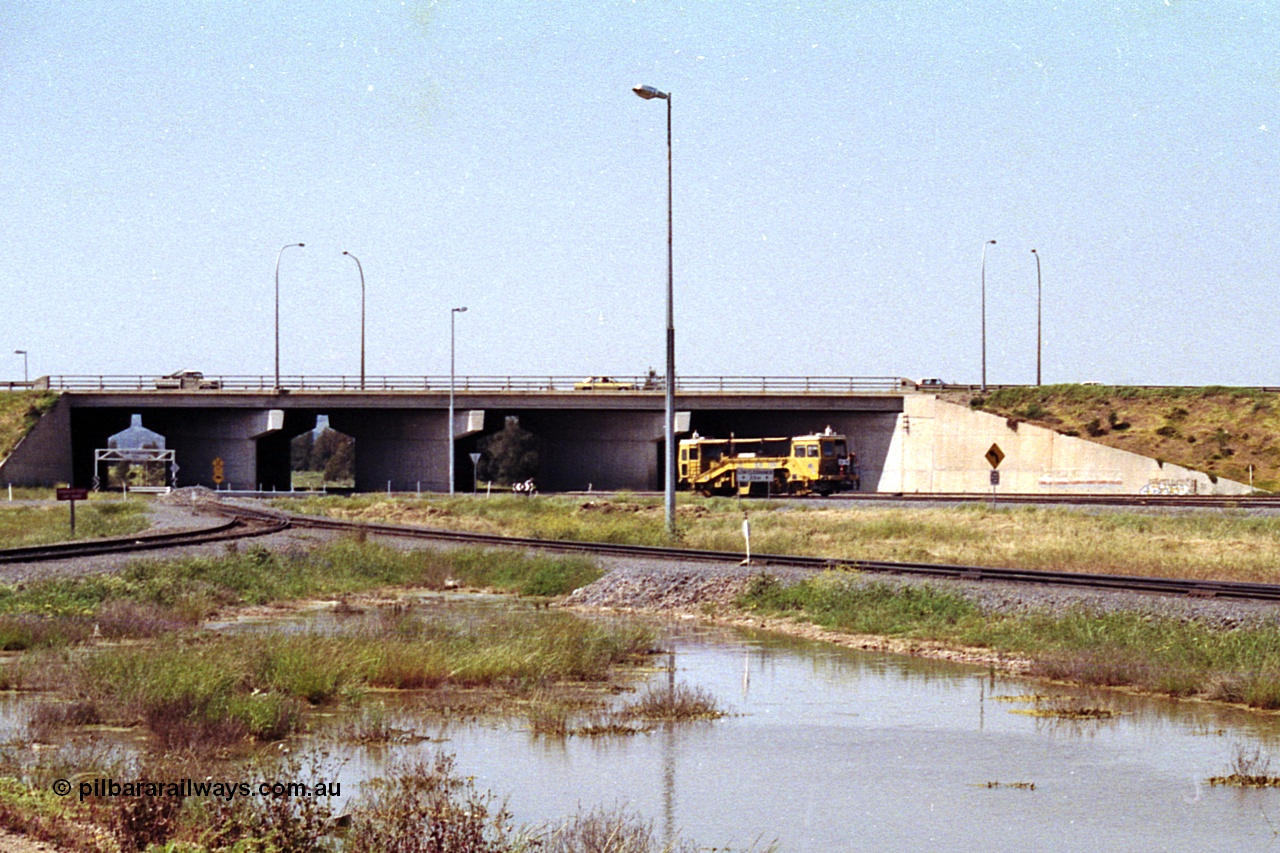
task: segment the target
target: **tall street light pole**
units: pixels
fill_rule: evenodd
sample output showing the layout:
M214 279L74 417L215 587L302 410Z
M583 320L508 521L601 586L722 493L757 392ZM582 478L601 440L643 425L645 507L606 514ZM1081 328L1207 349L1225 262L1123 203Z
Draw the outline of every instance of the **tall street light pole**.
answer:
M274 386L275 392L279 393L281 388L280 379L280 370L279 301L279 277L280 259L285 249L292 247L304 247L303 243L283 245L278 254L275 272L275 382Z
M25 350L14 350L15 354L23 355L24 369L24 384L29 384L28 365L28 352Z
M361 324L360 367L360 389L365 389L365 282L362 267L357 257L345 250L342 254L352 258L357 264L359 270L361 285Z
M676 459L674 429L675 357L675 339L673 309L673 279L672 150L671 95L646 85L638 85L632 88L636 95L647 100L656 98L667 101L668 193L668 278L666 298L666 355L664 440L665 444L664 473L664 496L665 518L668 533L674 535L676 531L675 512Z
M448 416L448 491L451 496L455 493L455 469L454 446L455 437L454 418L455 373L455 321L456 315L467 311L466 306L452 308L450 312L450 386Z
M982 361L981 388L984 393L987 389L986 335L985 278L985 259L987 246L996 244L996 240L992 239L985 242L983 246L981 272L981 285L982 319L981 326L982 348Z
M1041 263L1037 250L1033 248L1031 252L1036 257L1037 271L1037 352L1036 385L1042 385L1041 368L1042 330L1042 295L1041 272Z

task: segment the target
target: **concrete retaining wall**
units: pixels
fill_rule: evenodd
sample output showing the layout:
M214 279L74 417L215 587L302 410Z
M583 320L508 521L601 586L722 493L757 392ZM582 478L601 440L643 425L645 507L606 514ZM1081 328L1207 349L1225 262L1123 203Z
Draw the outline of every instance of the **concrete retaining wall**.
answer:
M0 462L0 486L49 486L61 483L71 483L73 476L71 446L72 442L70 407L66 397L60 397L51 410L45 413L32 429L18 444L10 455Z
M1248 494L1248 485L1220 478L1214 483L1208 475L1132 453L1023 423L1013 424L1005 418L943 401L929 395L907 395L888 451L883 472L876 489L881 492L924 493L981 492L990 490L990 464L983 456L994 443L1006 456L999 466L1000 492L1063 494Z

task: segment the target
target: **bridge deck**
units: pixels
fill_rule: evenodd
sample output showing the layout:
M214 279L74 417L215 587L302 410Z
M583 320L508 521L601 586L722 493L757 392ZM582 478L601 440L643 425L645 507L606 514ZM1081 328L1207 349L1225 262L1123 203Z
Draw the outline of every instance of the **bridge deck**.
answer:
M540 393L627 396L663 394L664 388L662 377L640 376L582 378L578 376L453 376L376 376L360 377L281 375L279 389L288 392L339 393L447 393L452 385L455 393L508 393L524 395ZM739 395L783 394L862 395L892 395L915 389L915 383L896 377L678 376L675 391L682 395L734 394ZM82 375L61 375L45 377L30 385L65 392L220 392L275 393L276 385L274 376L201 375L191 374L181 377Z

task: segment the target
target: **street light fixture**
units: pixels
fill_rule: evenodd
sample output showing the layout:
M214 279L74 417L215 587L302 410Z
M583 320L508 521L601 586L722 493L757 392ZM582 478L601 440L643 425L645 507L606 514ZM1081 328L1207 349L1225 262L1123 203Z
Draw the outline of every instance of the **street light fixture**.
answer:
M676 460L674 429L675 351L675 337L673 315L673 260L672 255L673 233L672 196L672 139L671 94L646 85L636 85L632 90L638 96L646 100L661 99L667 101L668 194L668 278L666 298L666 359L664 437L665 441L664 476L664 497L665 519L668 533L674 535L676 531L675 514L675 500Z
M450 384L448 416L448 491L451 496L455 493L455 467L454 448L455 434L454 421L455 389L455 319L457 314L467 312L467 307L453 307L450 312Z
M14 353L23 356L24 368L24 384L29 384L28 365L28 352L25 350L15 350Z
M1029 251L1035 256L1037 267L1037 355L1036 386L1042 385L1041 376L1042 325L1042 296L1041 273L1041 262L1037 250L1033 248Z
M304 247L302 242L283 246L278 254L275 275L275 380L274 389L277 394L281 391L280 378L280 367L279 304L279 277L280 259L285 249L292 247Z
M986 338L985 275L985 259L987 246L996 244L996 240L992 239L985 242L983 246L981 272L981 285L982 319L981 329L982 341L982 363L981 390L986 393L987 387Z
M342 254L352 258L357 264L359 271L361 283L361 336L360 359L360 389L365 389L365 282L362 267L357 257L345 250Z

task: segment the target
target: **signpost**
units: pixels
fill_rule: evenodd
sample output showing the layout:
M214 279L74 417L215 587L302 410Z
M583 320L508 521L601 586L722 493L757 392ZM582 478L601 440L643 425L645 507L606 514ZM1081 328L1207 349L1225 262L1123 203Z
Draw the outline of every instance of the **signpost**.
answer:
M88 489L82 488L58 488L56 491L56 499L59 501L68 501L70 513L70 531L73 538L75 537L76 524L75 511L75 502L78 500L88 500Z
M992 489L992 497L993 507L996 502L997 496L997 488L1000 482L1000 477L998 467L1005 457L1004 452L994 443L983 456L989 463L992 469L990 473L990 481Z
M984 456L991 466L993 470L998 468L1000 464L1005 457L1004 453L997 444L993 443Z
M774 470L771 468L739 468L736 473L738 485L758 483L765 483L767 489L766 494L771 498L771 489L774 479Z
M469 455L473 465L473 494L478 493L478 462L480 461L482 454L478 452L471 452Z

